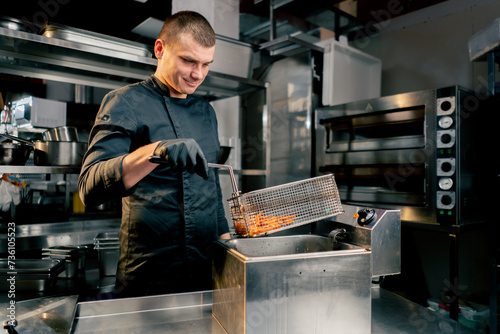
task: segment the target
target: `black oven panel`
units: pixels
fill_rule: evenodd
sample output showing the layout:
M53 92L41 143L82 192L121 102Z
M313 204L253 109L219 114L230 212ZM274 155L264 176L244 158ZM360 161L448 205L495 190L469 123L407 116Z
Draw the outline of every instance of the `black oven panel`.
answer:
M476 187L478 171L476 148L480 143L477 139L480 108L473 93L458 86L406 93L318 109L315 116L315 126L314 169L317 175L334 173L343 203L390 208L400 208L403 221L448 225L465 223L477 219L477 208L481 201L481 196Z

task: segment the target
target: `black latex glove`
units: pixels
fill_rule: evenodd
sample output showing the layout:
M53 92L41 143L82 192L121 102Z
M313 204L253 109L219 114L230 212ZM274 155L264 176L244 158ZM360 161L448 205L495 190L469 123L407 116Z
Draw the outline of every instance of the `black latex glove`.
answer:
M159 143L154 152L154 155L163 158L169 164L172 169L176 170L187 171L191 173L195 173L206 179L208 178L208 168L206 159L200 147L194 139L174 139L170 140L165 140Z

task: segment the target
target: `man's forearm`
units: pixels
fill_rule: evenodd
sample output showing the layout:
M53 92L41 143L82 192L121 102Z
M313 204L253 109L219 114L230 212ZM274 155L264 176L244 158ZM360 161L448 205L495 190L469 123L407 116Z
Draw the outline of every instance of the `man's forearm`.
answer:
M124 158L122 163L123 181L124 185L127 190L131 188L135 185L142 179L155 169L158 164L152 163L147 159L153 155L155 149L158 144L158 142L152 143L139 148L133 152L129 154Z

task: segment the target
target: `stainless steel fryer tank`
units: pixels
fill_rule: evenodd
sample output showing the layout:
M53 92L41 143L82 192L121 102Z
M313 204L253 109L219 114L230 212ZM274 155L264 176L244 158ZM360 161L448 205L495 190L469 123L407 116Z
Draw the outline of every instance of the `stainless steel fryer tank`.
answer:
M371 326L371 290L370 252L361 247L345 244L334 250L330 238L322 236L299 235L290 236L224 240L216 242L214 261L214 270L213 315L228 333L284 333L328 333L341 332L349 327L351 333L369 333Z
M372 277L399 274L401 269L400 252L400 233L401 215L400 210L374 209L343 204L344 214L313 223L312 234L242 238L217 241L215 245L213 279L214 285L212 314L227 333L270 333L342 333L348 329L350 333L371 333L371 309ZM343 231L344 241L334 240L334 231Z

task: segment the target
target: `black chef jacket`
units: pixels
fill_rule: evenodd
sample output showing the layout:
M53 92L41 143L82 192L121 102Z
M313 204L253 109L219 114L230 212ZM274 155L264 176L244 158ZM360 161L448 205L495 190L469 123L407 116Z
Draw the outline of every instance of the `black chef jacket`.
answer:
M217 162L219 147L216 116L212 106L202 99L189 95L185 99L171 98L165 85L152 75L148 80L113 91L104 97L89 139L89 148L85 156L79 180L80 196L86 205L94 206L113 199L122 198L122 222L120 230L120 250L116 290L117 296L130 296L211 289L211 266L212 244L220 235L229 231L224 212L217 170L209 167L209 179L205 180L197 174L172 171L169 167L161 165L128 191L124 187L122 179L122 161L125 155L144 145L161 140L180 138L194 138L202 149L208 162Z

